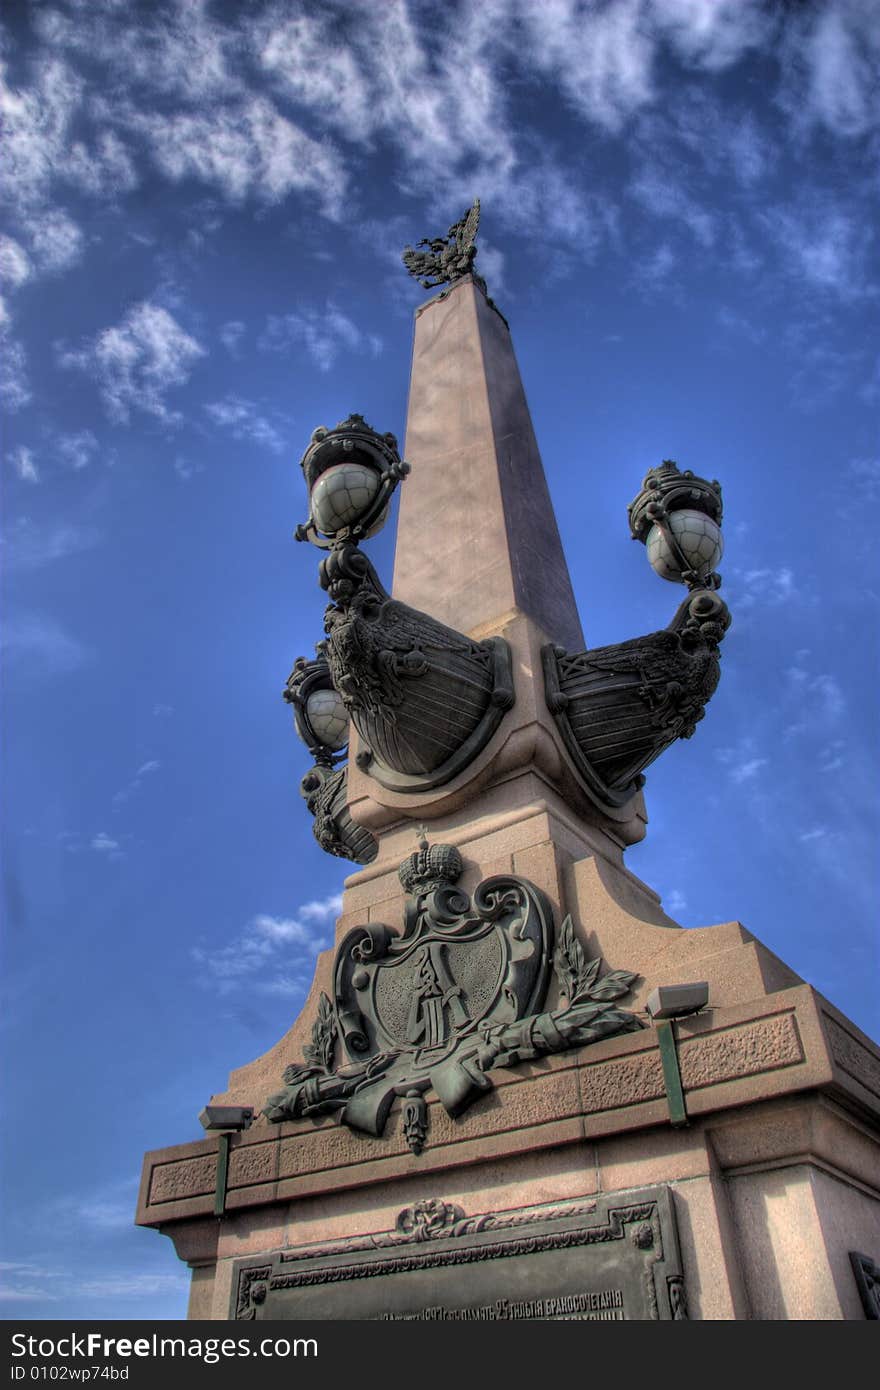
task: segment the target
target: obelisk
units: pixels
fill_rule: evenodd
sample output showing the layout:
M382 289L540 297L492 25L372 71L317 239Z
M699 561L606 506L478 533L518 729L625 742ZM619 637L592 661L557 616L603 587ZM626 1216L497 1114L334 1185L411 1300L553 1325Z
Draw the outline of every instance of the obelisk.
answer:
M416 312L405 451L413 470L401 493L393 587L394 596L468 633L484 633L501 626L515 609L530 617L549 639L576 651L584 644L573 591L508 326L473 275L468 274Z
M445 776L391 775L354 730L345 774L332 775L349 821L376 842L375 858L347 878L334 951L323 952L302 1013L281 1041L230 1076L220 1115L258 1113L251 1126L146 1154L137 1221L168 1234L193 1271L190 1317L245 1321L338 1317L456 1319L834 1319L878 1316L880 1287L880 1050L738 922L682 930L663 912L659 897L626 869L623 850L645 831L638 781L586 777L596 730L590 724L595 705L621 711L616 737L624 747L636 716L661 749L700 718L717 679L717 647L729 618L713 590L718 576L695 571L676 536L685 537L683 498L699 547L720 517L720 490L668 461L651 471L630 511L636 525L659 526L689 596L666 630L600 652L586 650L508 327L473 270L478 202L446 237L403 258L422 283L439 289L417 312L405 452L412 471L403 480L392 598L359 548L369 524L335 537L325 528L329 668L354 720L399 729L432 678L480 702L482 735L468 734ZM392 435L381 436L353 415L334 430L319 428L305 457L315 490L351 457L361 486L372 459L386 488L405 473Z

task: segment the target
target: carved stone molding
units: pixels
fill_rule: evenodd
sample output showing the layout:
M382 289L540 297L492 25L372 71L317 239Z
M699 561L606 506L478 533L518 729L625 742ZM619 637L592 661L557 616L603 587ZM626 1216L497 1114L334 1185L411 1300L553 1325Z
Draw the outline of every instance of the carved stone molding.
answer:
M880 1058L827 1014L823 1018L833 1058L837 1065L858 1083L875 1096L880 1097Z

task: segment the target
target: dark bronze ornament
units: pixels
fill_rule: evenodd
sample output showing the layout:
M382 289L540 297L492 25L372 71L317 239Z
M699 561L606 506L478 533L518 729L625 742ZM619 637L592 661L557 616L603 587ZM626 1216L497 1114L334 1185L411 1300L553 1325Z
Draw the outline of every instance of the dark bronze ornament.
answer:
M688 470L680 471L674 460L664 460L659 467L649 470L635 499L629 504L628 513L632 538L646 544L652 566L665 577L685 583L689 589L718 589L721 579L705 561L721 551L720 528L722 517L721 487L717 480L709 482ZM695 517L694 528L689 532L684 518ZM698 518L705 518L701 526Z
M409 465L400 459L395 436L391 433L379 434L358 414L353 414L332 429L321 426L316 428L301 463L310 499L310 512L307 521L296 529L296 537L325 549L340 541L361 539L378 531L384 523L390 498L399 481L409 472Z
M312 1029L312 1042L302 1050L307 1061L326 1068L331 1067L335 1049L335 1042L337 1034L336 1018L331 1002L323 991L319 997L317 1017Z
M716 592L722 580L713 566L722 549L720 526L722 509L720 485L681 471L671 459L646 474L641 491L628 508L631 534L646 545L651 564L662 577L684 583L690 591L666 629L611 646L571 654L561 647L547 644L542 650L547 703L583 783L599 807L615 808L624 805L644 783L643 770L678 738L691 738L720 679L720 643L732 620L726 605Z
M297 725L310 747L314 747L314 719L309 723L309 703L315 690L325 688L337 691L363 742L357 761L382 785L393 790L419 792L444 784L466 768L488 743L514 699L509 646L500 636L477 642L390 597L357 542L374 531L394 488L409 469L399 458L393 434L378 435L355 414L331 431L316 429L302 464L313 507L308 522L296 535L330 551L320 565L320 582L333 601L325 613L326 641L320 644L316 663L297 662L286 691L297 712ZM323 810L328 797L316 773L303 793L318 797ZM325 848L340 838L327 829ZM315 754L319 766L332 766L325 755ZM338 821L339 801L334 799L331 820Z
M369 831L352 820L347 803L347 768L343 767L336 770L317 764L301 779L300 788L308 809L314 817L313 832L320 846L329 854L364 865L371 863L378 855L378 843Z
M547 645L542 649L547 702L569 752L585 784L599 804L616 807L625 804L644 783L643 770L677 739L691 737L720 678L718 645L731 621L724 603L713 591L695 591L684 601L667 629L615 645L569 655L562 647Z
M358 762L382 785L393 790L422 791L441 785L463 771L486 745L514 699L509 646L500 636L477 642L440 623L424 613L390 598L369 561L352 543L336 546L321 564L320 582L334 601L325 612L326 652L333 681L363 742Z
M315 764L300 782L300 791L314 819L313 832L320 846L330 854L362 864L371 863L378 853L378 843L369 831L359 826L351 819L347 803L347 768L335 766L346 758L348 716L344 704L334 688L323 644L318 643L315 659L297 658L282 697L293 706L296 730L315 760Z
M432 288L458 280L467 274L474 274L485 289L485 283L473 270L473 261L477 254L476 239L480 218L480 202L477 198L461 219L450 227L445 238L421 239L415 248L407 247L401 255L408 272L421 283L424 288Z
M345 759L347 746L347 732L339 726L340 721L334 718L333 705L340 700L334 689L323 643L317 643L315 659L297 658L282 694L285 701L293 706L295 730L320 766L330 768ZM333 742L328 742L328 720L332 721L329 736Z
M463 865L456 849L424 841L401 866L400 878L409 891L402 934L376 922L349 932L338 949L334 971L335 1033L323 1019L321 1038L339 1037L350 1061L334 1069L330 1060L319 1063L314 1041L305 1064L286 1068L285 1090L268 1098L264 1113L273 1121L337 1111L342 1122L366 1133L381 1135L394 1098L401 1097L404 1134L413 1153L420 1153L427 1135L426 1091L432 1089L450 1115L456 1118L493 1086L489 1072L641 1027L638 1018L612 1005L629 990L636 976L621 970L600 975L601 960L587 961L569 918L563 923L555 950L552 909L544 893L525 879L504 874L482 881L471 898L455 886ZM552 966L566 1004L542 1012Z
M850 1261L859 1292L866 1319L875 1320L880 1319L880 1265L867 1256L858 1252L850 1251Z

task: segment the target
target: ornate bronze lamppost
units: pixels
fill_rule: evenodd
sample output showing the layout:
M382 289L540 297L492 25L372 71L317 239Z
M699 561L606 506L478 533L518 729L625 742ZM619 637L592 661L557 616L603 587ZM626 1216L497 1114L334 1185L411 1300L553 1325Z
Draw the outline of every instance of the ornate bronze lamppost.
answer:
M353 930L338 945L332 995L321 995L311 1046L284 1074L284 1089L268 1099L265 1114L273 1121L335 1112L349 1127L380 1135L395 1097L402 1097L403 1130L410 1149L419 1154L427 1139L429 1088L454 1118L491 1087L497 1070L643 1026L640 1017L617 1006L636 978L629 971L602 972L600 959L587 960L568 917L556 931L549 900L539 887L515 874L495 875L468 894L458 887L464 860L453 845L430 845L424 832L418 850L400 865L399 878L407 896L401 935L378 923ZM310 502L309 519L295 533L323 551L319 579L330 600L314 660L298 659L284 692L316 764L301 782L319 843L328 851L366 864L378 854L377 841L348 813L345 757L349 719L359 734L358 765L379 788L406 794L409 811L472 767L515 704L510 645L500 635L478 641L389 596L360 546L384 524L393 491L409 472L392 434L380 435L357 414L333 427L316 429L301 462ZM719 678L718 646L730 621L714 567L721 555L721 488L666 460L648 473L629 511L631 531L662 578L685 584L689 592L666 629L613 646L573 653L551 643L542 647L545 698L581 786L593 805L611 816L640 791L643 769L678 737L690 737ZM430 252L405 252L408 269L430 287L472 274L477 204L443 241L426 242ZM549 1007L551 972L558 1006Z

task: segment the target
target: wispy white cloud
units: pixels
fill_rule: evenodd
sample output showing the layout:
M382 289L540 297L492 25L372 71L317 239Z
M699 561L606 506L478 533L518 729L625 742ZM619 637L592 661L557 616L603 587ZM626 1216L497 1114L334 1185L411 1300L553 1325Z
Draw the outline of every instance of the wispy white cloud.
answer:
M382 340L377 335L363 333L348 316L329 301L324 310L318 310L310 307L283 315L272 315L268 317L265 328L258 341L258 347L264 351L286 352L301 344L320 370L329 371L342 351L367 351L376 356L382 352Z
M734 784L739 785L756 777L761 768L766 766L768 760L764 758L753 758L740 763L736 763L729 768L729 777Z
M0 104L4 125L4 158L0 166L0 185L6 197L7 205L27 214L50 204L54 180L61 176L71 121L82 100L83 83L64 61L51 56L36 63L30 87L15 89L6 84L5 74L0 75Z
M100 534L95 527L64 521L53 521L40 525L27 516L21 516L9 525L2 537L3 566L8 570L26 570L39 568L92 548L101 540Z
M3 235L0 239L0 280L8 288L15 289L28 280L33 272L33 266L24 248L14 238Z
M878 124L877 92L880 81L880 38L874 6L861 0L836 0L836 3L818 6L788 33L786 56L791 90L789 104L800 121L821 124L836 135L850 138L864 135Z
M819 753L817 768L821 774L827 775L840 770L845 766L847 761L845 754L848 746L846 740L837 739L822 748ZM835 713L843 711L842 701Z
M322 900L313 900L300 906L293 917L279 917L268 914L257 914L236 938L225 946L212 950L200 946L192 950L191 955L199 970L200 983L225 995L237 989L247 979L249 988L266 994L295 992L308 984L307 974L316 955L331 943L333 921L341 910L342 895L335 895Z
M240 203L251 197L269 204L278 203L293 193L314 195L326 217L339 218L348 177L343 164L330 143L313 139L283 115L264 96L254 96L240 103L197 112L180 111L172 114L132 112L128 118L130 127L144 137L154 161L165 175L174 182L193 177L220 192L229 202Z
M744 610L759 605L776 605L799 600L803 596L796 582L794 572L788 565L765 567L742 571L734 568L730 576L737 595L731 601L734 606Z
M824 839L831 833L826 826L819 826L810 829L799 834L798 838L801 843L809 843L817 840Z
M671 915L684 911L687 906L687 900L684 894L678 889L674 888L663 896L663 903L665 911Z
M840 318L835 306L835 312L815 312L815 305L813 311L791 321L784 329L782 339L792 364L789 386L792 402L799 409L810 414L825 405L837 395L849 391L865 373L865 352L858 340L840 333Z
M105 832L101 831L96 834L90 841L90 848L100 853L111 853L120 849L119 842L115 840Z
M762 768L768 765L768 758L762 754L756 745L756 740L750 735L739 740L735 745L719 748L715 752L716 759L726 770L728 778L733 785L738 786L755 781Z
M721 327L738 336L743 337L755 344L765 341L767 336L767 329L762 325L756 324L746 316L723 305L717 310L717 320Z
M29 447L21 445L11 451L9 456L13 469L21 480L35 485L41 480L34 453Z
M93 1278L85 1278L75 1283L78 1296L97 1299L126 1298L137 1300L174 1294L184 1295L189 1291L190 1276L176 1273L146 1273L141 1270L112 1270Z
M68 269L80 259L84 244L83 232L70 216L60 208L52 207L27 214L21 222L28 236L31 257L39 270L52 273Z
M184 5L158 3L135 15L126 5L110 4L75 6L72 14L49 6L35 11L34 22L45 43L57 53L82 53L98 61L114 65L124 77L124 88L139 87L143 93L156 92L194 102L241 91L241 83L234 60L241 52L244 35L235 24L229 26L215 20L209 0L190 0Z
M705 248L712 247L716 237L715 218L688 193L680 182L653 168L644 168L631 182L628 190L631 196L656 217L678 221L687 226L699 244Z
M98 1188L82 1192L68 1190L60 1197L48 1200L41 1205L39 1213L33 1215L30 1228L36 1244L48 1235L57 1246L59 1237L73 1236L80 1245L91 1243L95 1237L101 1240L112 1233L131 1230L138 1186L138 1176L127 1175L120 1179L106 1181ZM61 1277L46 1267L41 1273L47 1278ZM42 1268L34 1262L29 1267L36 1272Z
M118 808L127 802L140 791L144 783L144 779L159 771L161 766L160 760L150 759L142 764L128 783L113 795L112 802L114 808Z
M0 300L0 384L0 402L10 413L14 413L28 405L32 399L27 370L27 359L24 347L12 334L10 321Z
M771 239L779 247L779 268L812 291L830 295L845 301L852 301L870 292L871 275L869 267L874 239L873 229L862 217L837 199L824 199L813 196L796 205L771 207L759 217Z
M301 199L324 216L340 219L367 156L382 145L392 152L401 189L428 197L437 210L468 201L477 190L511 228L550 237L588 260L596 240L615 235L615 205L572 177L536 124L515 121L512 98L519 87L540 84L543 102L562 101L574 118L611 140L628 139L645 119L665 125L665 163L640 164L629 190L651 217L681 222L705 249L718 246L721 230L701 199L698 181L677 176L680 152L744 190L756 188L777 159L779 142L760 129L751 109L721 115L705 93L708 81L757 49L780 60L782 102L799 130L818 125L847 140L877 125L877 31L862 0L838 0L782 18L761 0L619 0L612 5L572 0L489 0L430 10L410 0L371 6L292 7L280 0L246 12L192 0L187 5L39 7L33 21L44 47L26 86L4 93L9 130L6 178L13 200L46 244L45 266L70 264L80 248L74 231L61 232L59 190L69 184L94 197L115 199L135 186L144 157L173 183L195 178L233 203ZM798 212L771 210L768 228L785 256L810 284L851 295L863 253L852 208L837 207L831 220L807 226ZM81 75L85 60L107 74L100 86ZM669 103L670 63L677 65L675 102Z
M342 894L334 894L322 899L309 900L299 908L298 915L308 921L314 921L325 922L337 916L342 910Z
M685 63L712 72L719 72L737 63L748 50L764 43L772 36L775 26L773 17L759 0L657 0L654 4L644 6L643 12L650 26L651 19L656 26L658 35L662 35Z
M174 459L173 464L174 470L178 477L183 481L187 481L197 474L204 471L204 464L199 460L195 460L183 455L177 455Z
M865 500L873 502L880 500L880 457L863 457L850 460L847 471L852 484Z
M84 118L86 103L86 83L62 57L43 53L34 65L29 87L11 88L0 71L0 109L4 125L4 158L0 164L0 189L17 219L32 262L38 271L53 273L67 269L79 259L84 247L83 232L59 201L69 184L98 196L127 191L137 182L132 161L118 134L104 128L89 142L72 134L76 123Z
M98 450L98 440L91 430L83 430L70 434L63 434L58 436L56 446L63 463L68 467L76 471L87 467L94 457Z
M65 176L83 191L96 197L113 199L131 191L138 186L140 179L130 150L116 131L102 130L96 134L94 144L90 147L77 140L71 144L65 156Z
M651 295L661 286L666 284L679 265L679 258L668 242L664 241L651 252L638 258L632 268L632 280L644 292Z
M74 637L65 631L55 619L39 615L18 614L7 617L0 630L0 649L4 652L8 675L20 671L30 675L58 675L71 672L81 666L88 657L88 650Z
M230 320L222 325L220 332L220 338L223 345L232 357L238 357L238 346L247 326L240 320Z
M524 51L528 63L558 82L569 103L590 122L610 132L617 133L632 114L651 100L654 94L653 71L656 43L645 20L641 0L620 0L612 6L586 8L575 0L559 0L555 3L533 5L525 2L519 9L528 39Z
M846 698L838 678L833 674L811 672L802 665L794 665L787 670L786 675L789 706L795 717L786 725L784 732L786 739L806 733L814 733L819 729L837 724L846 710ZM839 749L826 751L826 763L835 763L839 754ZM827 766L825 770L832 771L833 767Z
M65 1265L50 1267L32 1262L8 1262L0 1266L0 1302L26 1304L41 1301L70 1304L80 1298L107 1299L116 1297L140 1299L173 1294L185 1294L189 1281L186 1275L175 1273L146 1273L141 1270L114 1269L106 1270L97 1277L84 1276L81 1267L75 1270Z
M674 189L687 184L689 190L685 208L695 208L696 192L717 180L748 192L768 176L778 163L779 151L752 111L716 101L711 85L682 85L674 103L660 104L643 113L636 125L634 144L649 167ZM662 161L661 171L657 167L657 159Z
M286 7L277 4L270 9L255 33L255 48L260 66L283 96L312 111L325 111L328 125L348 138L366 141L383 119L375 107L371 65L339 34L338 19L327 7L325 12L291 14ZM373 23L366 11L363 16L368 28Z
M276 453L282 453L286 446L286 439L265 413L261 412L255 403L235 395L231 395L222 400L206 404L204 408L211 420L217 425L230 431L234 439L255 443Z
M56 1301L63 1297L64 1289L62 1282L64 1276L63 1272L32 1261L19 1261L9 1260L0 1262L0 1300L9 1303L27 1303L45 1299Z
M59 344L58 355L62 367L82 369L95 377L110 418L118 423L128 423L132 409L138 409L168 424L176 423L181 418L166 405L165 396L172 389L186 384L194 365L206 352L201 344L183 328L165 308L148 300L133 307L118 325L103 330L94 340L75 351Z

